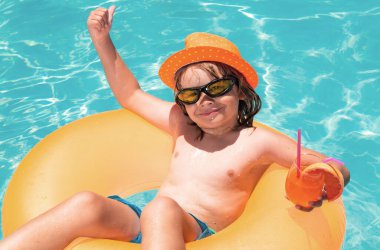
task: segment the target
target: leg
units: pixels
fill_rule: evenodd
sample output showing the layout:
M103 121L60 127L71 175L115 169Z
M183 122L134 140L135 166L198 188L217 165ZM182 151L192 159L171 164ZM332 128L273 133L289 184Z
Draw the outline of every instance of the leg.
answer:
M117 201L89 192L81 192L39 216L33 219L17 230L0 243L0 249L15 249L19 250L24 249L32 250L53 249L62 249L66 246L73 240L78 237L107 238L128 241L133 239L138 233L140 229L138 216L131 208Z
M167 250L176 250L185 249L185 242L187 242L195 240L201 232L201 230L198 224L193 217L186 212L172 199L167 197L159 196L149 203L142 213L141 218L141 228L143 237L142 244L142 249Z

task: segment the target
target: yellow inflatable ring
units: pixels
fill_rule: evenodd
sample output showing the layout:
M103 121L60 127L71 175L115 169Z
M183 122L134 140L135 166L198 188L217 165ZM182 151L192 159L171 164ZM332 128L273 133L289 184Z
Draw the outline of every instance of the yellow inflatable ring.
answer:
M172 147L171 138L139 117L125 110L117 110L90 116L71 123L53 132L35 146L22 161L12 177L4 197L2 214L3 232L5 237L29 220L71 196L79 191L90 190L105 196L113 194L117 194L123 197L142 191L159 187L167 171L170 159ZM345 230L345 213L341 199L324 204L321 208L308 212L299 211L286 199L284 186L287 169L273 163L265 173L254 190L242 216L227 228L210 237L187 244L186 248L191 250L196 249L234 250L249 249L322 249L341 249ZM131 243L109 240L81 238L73 242L67 249L140 249L140 245Z

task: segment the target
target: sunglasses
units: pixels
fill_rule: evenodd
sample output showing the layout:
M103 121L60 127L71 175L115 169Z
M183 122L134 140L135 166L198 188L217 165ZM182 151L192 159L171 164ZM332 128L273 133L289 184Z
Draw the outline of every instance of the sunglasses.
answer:
M213 98L221 96L231 91L234 84L238 85L238 81L237 78L230 76L219 79L216 79L200 87L186 88L180 90L176 95L176 100L184 104L192 104L196 103L199 99L202 91L208 96Z

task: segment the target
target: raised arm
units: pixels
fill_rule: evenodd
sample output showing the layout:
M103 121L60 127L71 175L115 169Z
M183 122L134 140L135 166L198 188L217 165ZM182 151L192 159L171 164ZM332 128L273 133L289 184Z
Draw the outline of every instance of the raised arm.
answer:
M108 9L102 8L98 8L90 13L87 23L88 28L92 41L99 56L109 84L113 92L115 97L121 106L138 114L156 126L168 132L172 131L173 124L169 121L175 121L170 116L179 112L172 112L175 108L174 103L161 100L142 91L138 82L131 71L123 61L114 46L109 34L112 26L113 17L115 10L115 6L112 6Z

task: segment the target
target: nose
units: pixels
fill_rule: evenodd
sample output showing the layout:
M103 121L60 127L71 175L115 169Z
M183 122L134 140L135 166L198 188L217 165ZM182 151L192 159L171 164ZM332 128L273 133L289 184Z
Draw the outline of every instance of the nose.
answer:
M202 92L200 95L200 97L197 103L202 106L206 106L212 104L214 101L215 100L211 97L210 97L204 93Z

